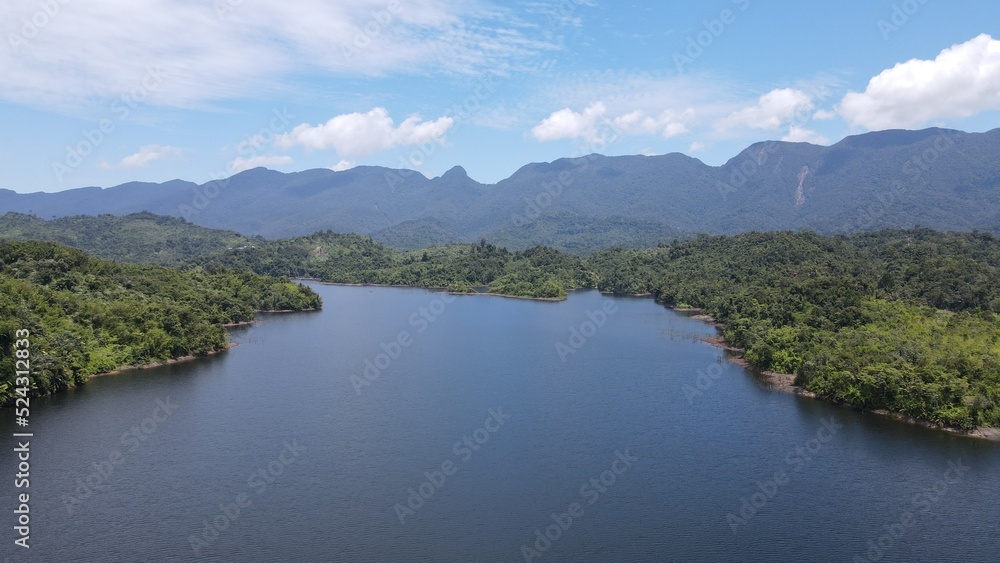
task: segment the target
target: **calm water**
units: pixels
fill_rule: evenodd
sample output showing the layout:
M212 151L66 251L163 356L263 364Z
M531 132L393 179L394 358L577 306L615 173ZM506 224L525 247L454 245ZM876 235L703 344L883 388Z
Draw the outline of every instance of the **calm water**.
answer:
M31 455L32 530L30 555L12 549L13 454L2 455L4 553L10 561L525 561L661 561L862 561L996 561L1000 552L1000 444L960 438L770 390L699 339L715 329L642 299L610 298L595 292L575 293L560 304L477 296L453 298L421 290L317 286L326 304L323 312L264 316L262 323L233 332L242 345L223 355L191 363L100 378L82 389L33 404ZM10 444L13 413L3 411L0 426Z

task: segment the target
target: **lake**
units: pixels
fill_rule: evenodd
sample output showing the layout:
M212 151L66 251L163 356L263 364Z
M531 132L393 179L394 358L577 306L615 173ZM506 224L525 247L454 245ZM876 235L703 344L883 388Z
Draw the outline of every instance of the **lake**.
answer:
M1000 550L1000 444L961 437L777 391L699 339L716 334L712 326L640 298L614 298L592 291L574 293L559 303L480 296L453 296L416 289L313 285L325 302L320 312L260 315L260 323L231 330L239 346L220 356L95 379L85 387L31 405L31 553L12 547L14 455L0 456L4 485L5 556L12 561L920 561L996 561ZM13 414L5 410L0 425L13 448Z

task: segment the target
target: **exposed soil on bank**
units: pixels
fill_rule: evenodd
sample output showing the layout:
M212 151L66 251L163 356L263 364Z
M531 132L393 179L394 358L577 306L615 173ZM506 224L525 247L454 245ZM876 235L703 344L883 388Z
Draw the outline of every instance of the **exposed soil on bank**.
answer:
M907 423L935 429L958 435L996 441L1000 441L1000 428L994 427L981 427L970 430L946 426L882 409L864 409L825 399L815 393L795 384L795 375L762 370L753 367L744 359L745 350L731 345L722 335L718 335L701 338L702 341L728 352L727 356L730 361L759 375L763 381L770 385L772 389L805 397L822 400L857 410L894 418ZM690 315L690 318L712 323L720 332L723 326L710 316L701 314ZM682 312L699 312L699 309L673 309Z
M93 378L119 374L126 371L146 369L181 363L219 354L225 352L239 344L230 341L225 348L197 355L189 355L158 362L135 366L133 365L122 366L114 370L90 375L89 378Z

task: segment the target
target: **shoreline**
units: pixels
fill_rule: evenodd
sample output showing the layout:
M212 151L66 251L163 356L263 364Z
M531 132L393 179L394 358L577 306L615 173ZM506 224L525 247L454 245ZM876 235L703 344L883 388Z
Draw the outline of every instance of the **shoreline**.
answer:
M224 348L200 354L188 355L157 362L153 362L143 365L129 365L121 366L113 370L89 375L87 379L116 375L128 371L148 369L181 363L212 356L226 352L230 349L239 345L237 342L229 341ZM255 315L261 313L292 313L314 311L320 310L316 308L308 308L299 310L293 309L271 310L262 310L254 311ZM224 323L220 325L224 328L228 328L253 325L261 321L255 318L248 321L244 321L233 323Z
M287 313L308 312L320 310L316 308L297 309L267 310L262 310L254 311L254 315L261 313L267 313L271 314L276 313ZM232 323L224 323L220 326L227 328L252 325L261 322L255 318L248 321L243 321Z
M858 411L892 418L905 423L946 432L953 435L1000 442L1000 427L977 427L970 430L947 426L913 417L902 413L893 412L886 409L872 409L858 407L834 400L827 399L794 383L796 375L761 370L750 365L743 356L745 350L731 345L720 333L714 336L700 338L699 340L726 352L727 360L757 375L774 390L829 403ZM716 329L721 331L722 325L710 316L702 314L690 315L690 318L711 323ZM687 309L671 309L681 312L697 312L701 309L689 308Z
M652 297L654 302L676 312L683 313L690 318L712 324L720 333L714 336L698 339L714 347L725 350L728 360L757 375L774 390L850 408L863 412L887 416L906 423L943 431L954 435L1000 442L1000 427L979 427L969 430L943 425L882 409L866 409L827 399L794 383L795 374L783 374L755 368L744 359L744 350L731 345L721 334L722 325L713 317L704 313L703 308L693 307L670 307L657 300L651 293L618 295L611 292L600 292L621 297ZM310 278L294 278L300 280L309 281L321 284L360 287L396 287L431 290L442 290L451 295L482 295L543 301L560 301L564 299L517 296L484 292L461 293L448 291L444 287L380 284L326 282Z
M725 352L727 360L755 374L774 390L817 400L863 412L889 417L905 423L943 431L953 435L1000 442L1000 427L979 427L969 430L947 426L883 409L862 408L825 398L794 383L795 375L757 369L744 359L745 350L731 345L721 334L722 324L698 307L670 307L653 298L654 302L676 312L686 314L689 318L712 324L719 332L715 335L697 339ZM443 287L405 285L328 282L310 278L293 278L325 285L357 287L392 287L442 291L450 295L477 295L538 301L559 302L566 298L546 298L510 295L488 292L452 292ZM190 355L139 366L122 366L114 370L90 375L88 379L119 374L126 371L146 369L185 362L222 353L239 345L230 341L225 348L198 355ZM261 310L254 313L288 313L314 311L318 309L311 308L299 310ZM232 327L252 325L260 321L256 318L249 321L226 324L222 327ZM651 297L647 294L622 295L628 297Z
M563 301L567 298L556 298L523 296L489 292L462 292L450 291L447 287L441 286L426 286L403 284L350 283L344 282L330 282L312 278L290 278L294 280L300 280L325 285L352 287L399 288L414 289L419 289L459 296L468 295L477 295L507 298L554 302ZM286 311L259 311L262 312L288 312ZM567 292L574 291L579 288L567 289ZM486 288L486 286L475 286L481 288Z
M189 355L158 362L154 362L143 365L131 365L121 366L113 370L89 375L87 379L91 379L120 374L127 371L143 370L186 362L198 359L212 356L226 352L230 349L239 345L234 342L229 342L225 347L219 350L210 351L206 353L193 355Z

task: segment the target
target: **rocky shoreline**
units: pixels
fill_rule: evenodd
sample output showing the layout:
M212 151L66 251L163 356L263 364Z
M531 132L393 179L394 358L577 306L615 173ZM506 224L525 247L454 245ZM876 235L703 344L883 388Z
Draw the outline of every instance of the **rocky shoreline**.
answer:
M729 361L756 373L775 390L818 400L828 400L813 392L795 384L795 375L756 369L747 362L742 354L746 351L732 345L720 334L715 336L704 337L699 340L728 352ZM901 413L897 413L884 409L867 409L855 407L833 401L827 401L833 404L840 404L856 410L893 418L911 424L939 430L957 435L995 441L1000 441L1000 428L994 427L980 427L969 430L947 426L911 417ZM720 332L723 326L709 315L700 314L700 308L674 309L674 310L687 313L697 313L689 317L713 324Z
M239 344L230 341L225 348L195 355L189 355L158 362L154 362L143 365L130 365L122 366L114 370L89 375L88 378L94 378L119 374L123 372L137 370L153 368L185 362L216 355L227 351L231 348L235 347Z

